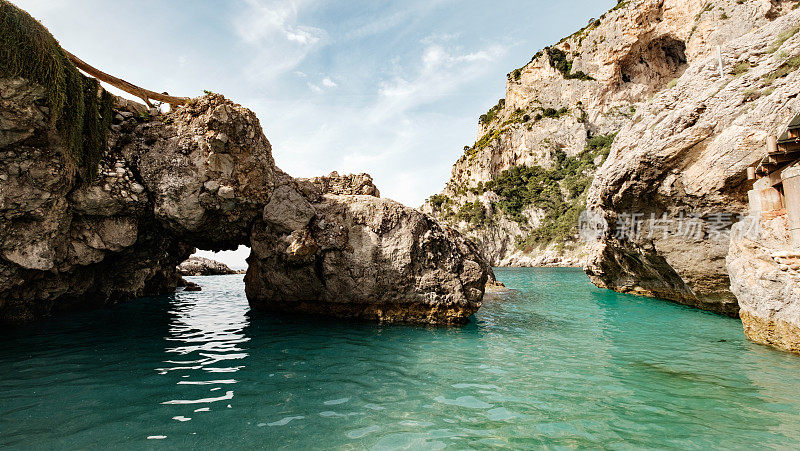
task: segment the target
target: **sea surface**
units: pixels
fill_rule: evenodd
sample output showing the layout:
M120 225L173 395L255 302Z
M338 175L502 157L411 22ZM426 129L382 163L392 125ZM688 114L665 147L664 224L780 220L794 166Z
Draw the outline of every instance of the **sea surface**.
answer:
M261 314L249 311L241 275L190 278L203 286L203 291L142 299L99 311L80 313L0 332L0 447L27 449L176 449L259 448L420 449L505 447L709 449L797 448L800 443L800 358L748 342L736 320L653 299L622 295L595 288L581 271L569 269L497 269L498 278L516 291L486 304L467 326L451 328L391 326Z

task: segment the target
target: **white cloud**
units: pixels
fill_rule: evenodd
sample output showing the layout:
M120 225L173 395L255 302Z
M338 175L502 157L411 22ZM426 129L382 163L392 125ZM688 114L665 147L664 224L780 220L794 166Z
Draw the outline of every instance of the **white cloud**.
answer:
M269 80L293 69L311 53L321 46L327 37L326 31L320 28L297 23L299 10L312 3L308 0L245 0L245 7L234 23L236 33L243 43L251 47L252 60L247 72L253 78Z
M322 93L326 89L334 88L339 85L333 81L330 77L326 77L321 80L320 84L317 84L309 82L307 84L312 91L316 93Z
M273 150L278 165L292 175L302 177L321 175L337 169L340 173L369 172L385 196L412 206L418 206L423 199L444 185L450 166L455 159L451 151L457 152L464 144L464 130L474 126L475 111L457 111L444 114L432 105L451 96L462 96L466 87L480 80L493 70L491 62L503 55L503 49L497 46L468 50L434 44L421 48L411 60L397 60L392 75L383 80L374 78L365 92L359 92L358 102L351 106L342 104L342 93L328 101L325 96L257 105L256 111L281 111L279 119L276 114L266 123L281 134L266 134L276 144ZM318 83L308 83L308 88L318 94L332 88L325 83L326 78L335 83L331 77L325 77Z
M385 101L376 105L375 112L378 117L382 117L388 111L406 111L422 105L430 103L456 92L465 84L477 79L492 68L488 63L504 55L504 49L500 46L495 46L469 53L458 53L452 52L439 45L434 44L425 48L420 59L422 63L420 71L411 79L401 76L397 76L390 81L381 82L379 92Z
M361 26L351 30L342 38L345 40L356 39L360 39L382 33L401 26L409 24L413 19L425 16L441 5L446 3L451 0L423 0L415 2L411 0L405 0L397 5L402 5L398 10L391 13L374 17Z
M434 33L420 40L421 43L427 45L457 40L461 35L461 33Z

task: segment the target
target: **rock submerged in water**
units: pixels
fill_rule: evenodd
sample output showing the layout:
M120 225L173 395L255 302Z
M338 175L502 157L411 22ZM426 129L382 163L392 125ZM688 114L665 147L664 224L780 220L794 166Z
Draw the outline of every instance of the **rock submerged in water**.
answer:
M200 285L194 282L185 280L181 275L178 280L177 285L178 289L182 287L185 291L201 291L202 289Z
M210 259L202 257L192 256L177 267L178 272L183 276L200 276L219 275L242 274L245 272L243 271L234 270L223 263Z
M251 237L252 251L245 280L247 297L253 308L284 312L295 312L390 322L445 324L463 323L479 309L491 269L472 244L452 229L442 226L428 216L396 202L371 195L332 194L330 186L335 193L364 191L346 188L347 181L334 174L326 178L298 180L297 196L283 196L290 199L301 197L307 201L306 218L301 221L295 216L277 216L265 209L264 220L255 223ZM271 202L268 206L283 211Z

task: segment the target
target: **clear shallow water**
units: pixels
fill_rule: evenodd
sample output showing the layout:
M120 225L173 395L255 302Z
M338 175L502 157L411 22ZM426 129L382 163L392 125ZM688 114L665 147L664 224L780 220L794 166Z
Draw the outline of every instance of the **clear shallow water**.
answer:
M240 275L196 278L205 291L139 300L102 311L76 314L20 329L0 331L0 445L22 448L185 448L196 447L375 448L580 447L636 448L794 448L800 441L800 358L746 342L738 321L659 301L620 295L593 287L579 269L499 269L498 278L519 292L508 299L487 302L471 323L462 328L428 328L347 323L305 318L273 317L249 312Z

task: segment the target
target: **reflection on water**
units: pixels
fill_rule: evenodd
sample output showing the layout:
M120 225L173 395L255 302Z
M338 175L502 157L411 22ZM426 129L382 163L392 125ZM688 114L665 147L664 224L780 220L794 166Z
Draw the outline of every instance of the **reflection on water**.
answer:
M238 285L231 286L230 278L209 278L204 281L206 292L182 292L173 303L169 311L171 318L167 335L165 353L176 356L164 361L165 366L156 369L158 374L181 378L174 382L180 386L186 386L169 395L183 398L165 400L160 404L171 405L191 405L186 414L171 417L178 421L184 422L192 419L189 413L209 412L213 403L227 407L226 401L233 399L236 385L235 373L243 368L248 354L242 346L250 340L243 332L248 322L246 316L248 309L245 303L229 301L241 296ZM198 408L198 404L209 406Z
M496 447L578 447L693 448L794 447L800 438L800 359L746 342L737 321L664 302L620 295L592 287L579 270L501 269L497 276L518 292L507 298L487 303L471 323L459 329L392 326L257 314L248 310L240 275L198 278L204 291L140 300L101 311L80 314L0 333L0 446L23 448L140 448L162 444L171 448L242 447L417 449Z

